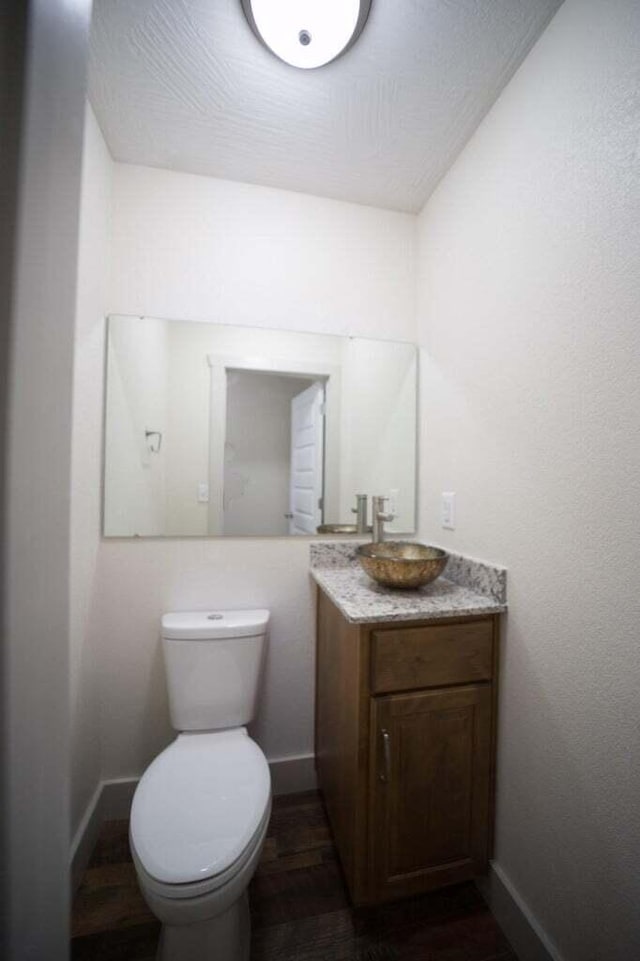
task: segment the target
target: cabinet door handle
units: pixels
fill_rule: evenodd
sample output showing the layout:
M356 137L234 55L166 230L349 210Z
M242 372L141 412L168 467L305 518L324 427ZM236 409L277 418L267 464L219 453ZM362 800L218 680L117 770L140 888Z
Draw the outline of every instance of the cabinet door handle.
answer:
M389 733L386 729L382 729L381 731L383 750L383 759L384 765L383 770L379 775L380 780L385 783L389 781L390 777L391 761L391 752L390 737Z

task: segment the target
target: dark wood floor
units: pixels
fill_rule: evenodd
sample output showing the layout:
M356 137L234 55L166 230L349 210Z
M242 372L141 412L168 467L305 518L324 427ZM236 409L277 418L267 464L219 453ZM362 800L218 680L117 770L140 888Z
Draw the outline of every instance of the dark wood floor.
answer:
M323 808L316 792L276 798L264 852L250 889L252 921L252 961L518 961L473 884L458 885L426 896L371 909L353 909L349 904ZM153 961L160 928L139 894L127 839L127 821L106 823L74 903L72 961Z

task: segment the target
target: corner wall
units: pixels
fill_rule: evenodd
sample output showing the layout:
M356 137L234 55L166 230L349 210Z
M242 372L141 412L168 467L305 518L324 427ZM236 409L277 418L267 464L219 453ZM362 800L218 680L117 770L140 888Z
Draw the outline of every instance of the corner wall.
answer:
M421 537L461 552L502 563L509 568L509 613L503 642L496 859L499 870L544 929L557 956L572 961L626 961L640 955L640 746L637 723L640 712L640 594L638 576L640 507L640 7L635 0L567 0L419 217L419 328L423 349ZM450 534L439 527L439 497L444 489L457 492L457 530Z
M10 48L10 59L0 58L0 85L2 89L2 183L13 187L14 137L19 134L20 146L17 193L2 197L2 278L13 295L2 314L9 334L0 367L7 380L1 399L3 403L2 512L0 703L3 765L0 828L2 903L0 954L6 961L67 958L69 927L69 596L70 582L69 557L73 336L86 71L90 9L90 0L33 0L4 4L0 18L0 53ZM18 96L24 81L23 98L15 115L11 94Z
M92 629L99 588L96 578L101 523L103 382L106 307L109 279L112 161L93 112L87 104L84 137L78 251L73 384L74 397L72 435L70 615L70 683L72 751L71 829L73 836L101 777L100 692L97 639Z

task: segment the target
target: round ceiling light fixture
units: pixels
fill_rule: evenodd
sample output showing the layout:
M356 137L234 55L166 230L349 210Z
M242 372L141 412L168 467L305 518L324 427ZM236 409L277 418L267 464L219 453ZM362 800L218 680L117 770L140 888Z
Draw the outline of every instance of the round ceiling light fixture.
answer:
M255 34L266 47L279 58L290 65L304 69L320 67L334 60L354 44L362 31L370 10L371 0L241 0L246 17Z

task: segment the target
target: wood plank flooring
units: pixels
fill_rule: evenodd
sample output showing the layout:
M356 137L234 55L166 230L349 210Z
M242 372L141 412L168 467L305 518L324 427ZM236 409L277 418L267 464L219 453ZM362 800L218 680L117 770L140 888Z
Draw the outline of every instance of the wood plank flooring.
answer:
M350 906L320 797L314 792L276 798L263 855L250 889L252 924L252 961L518 961L473 884L458 885L424 896L370 909L355 909ZM72 927L72 961L153 961L160 927L140 895L128 846L126 821L116 821L105 824L74 904Z

